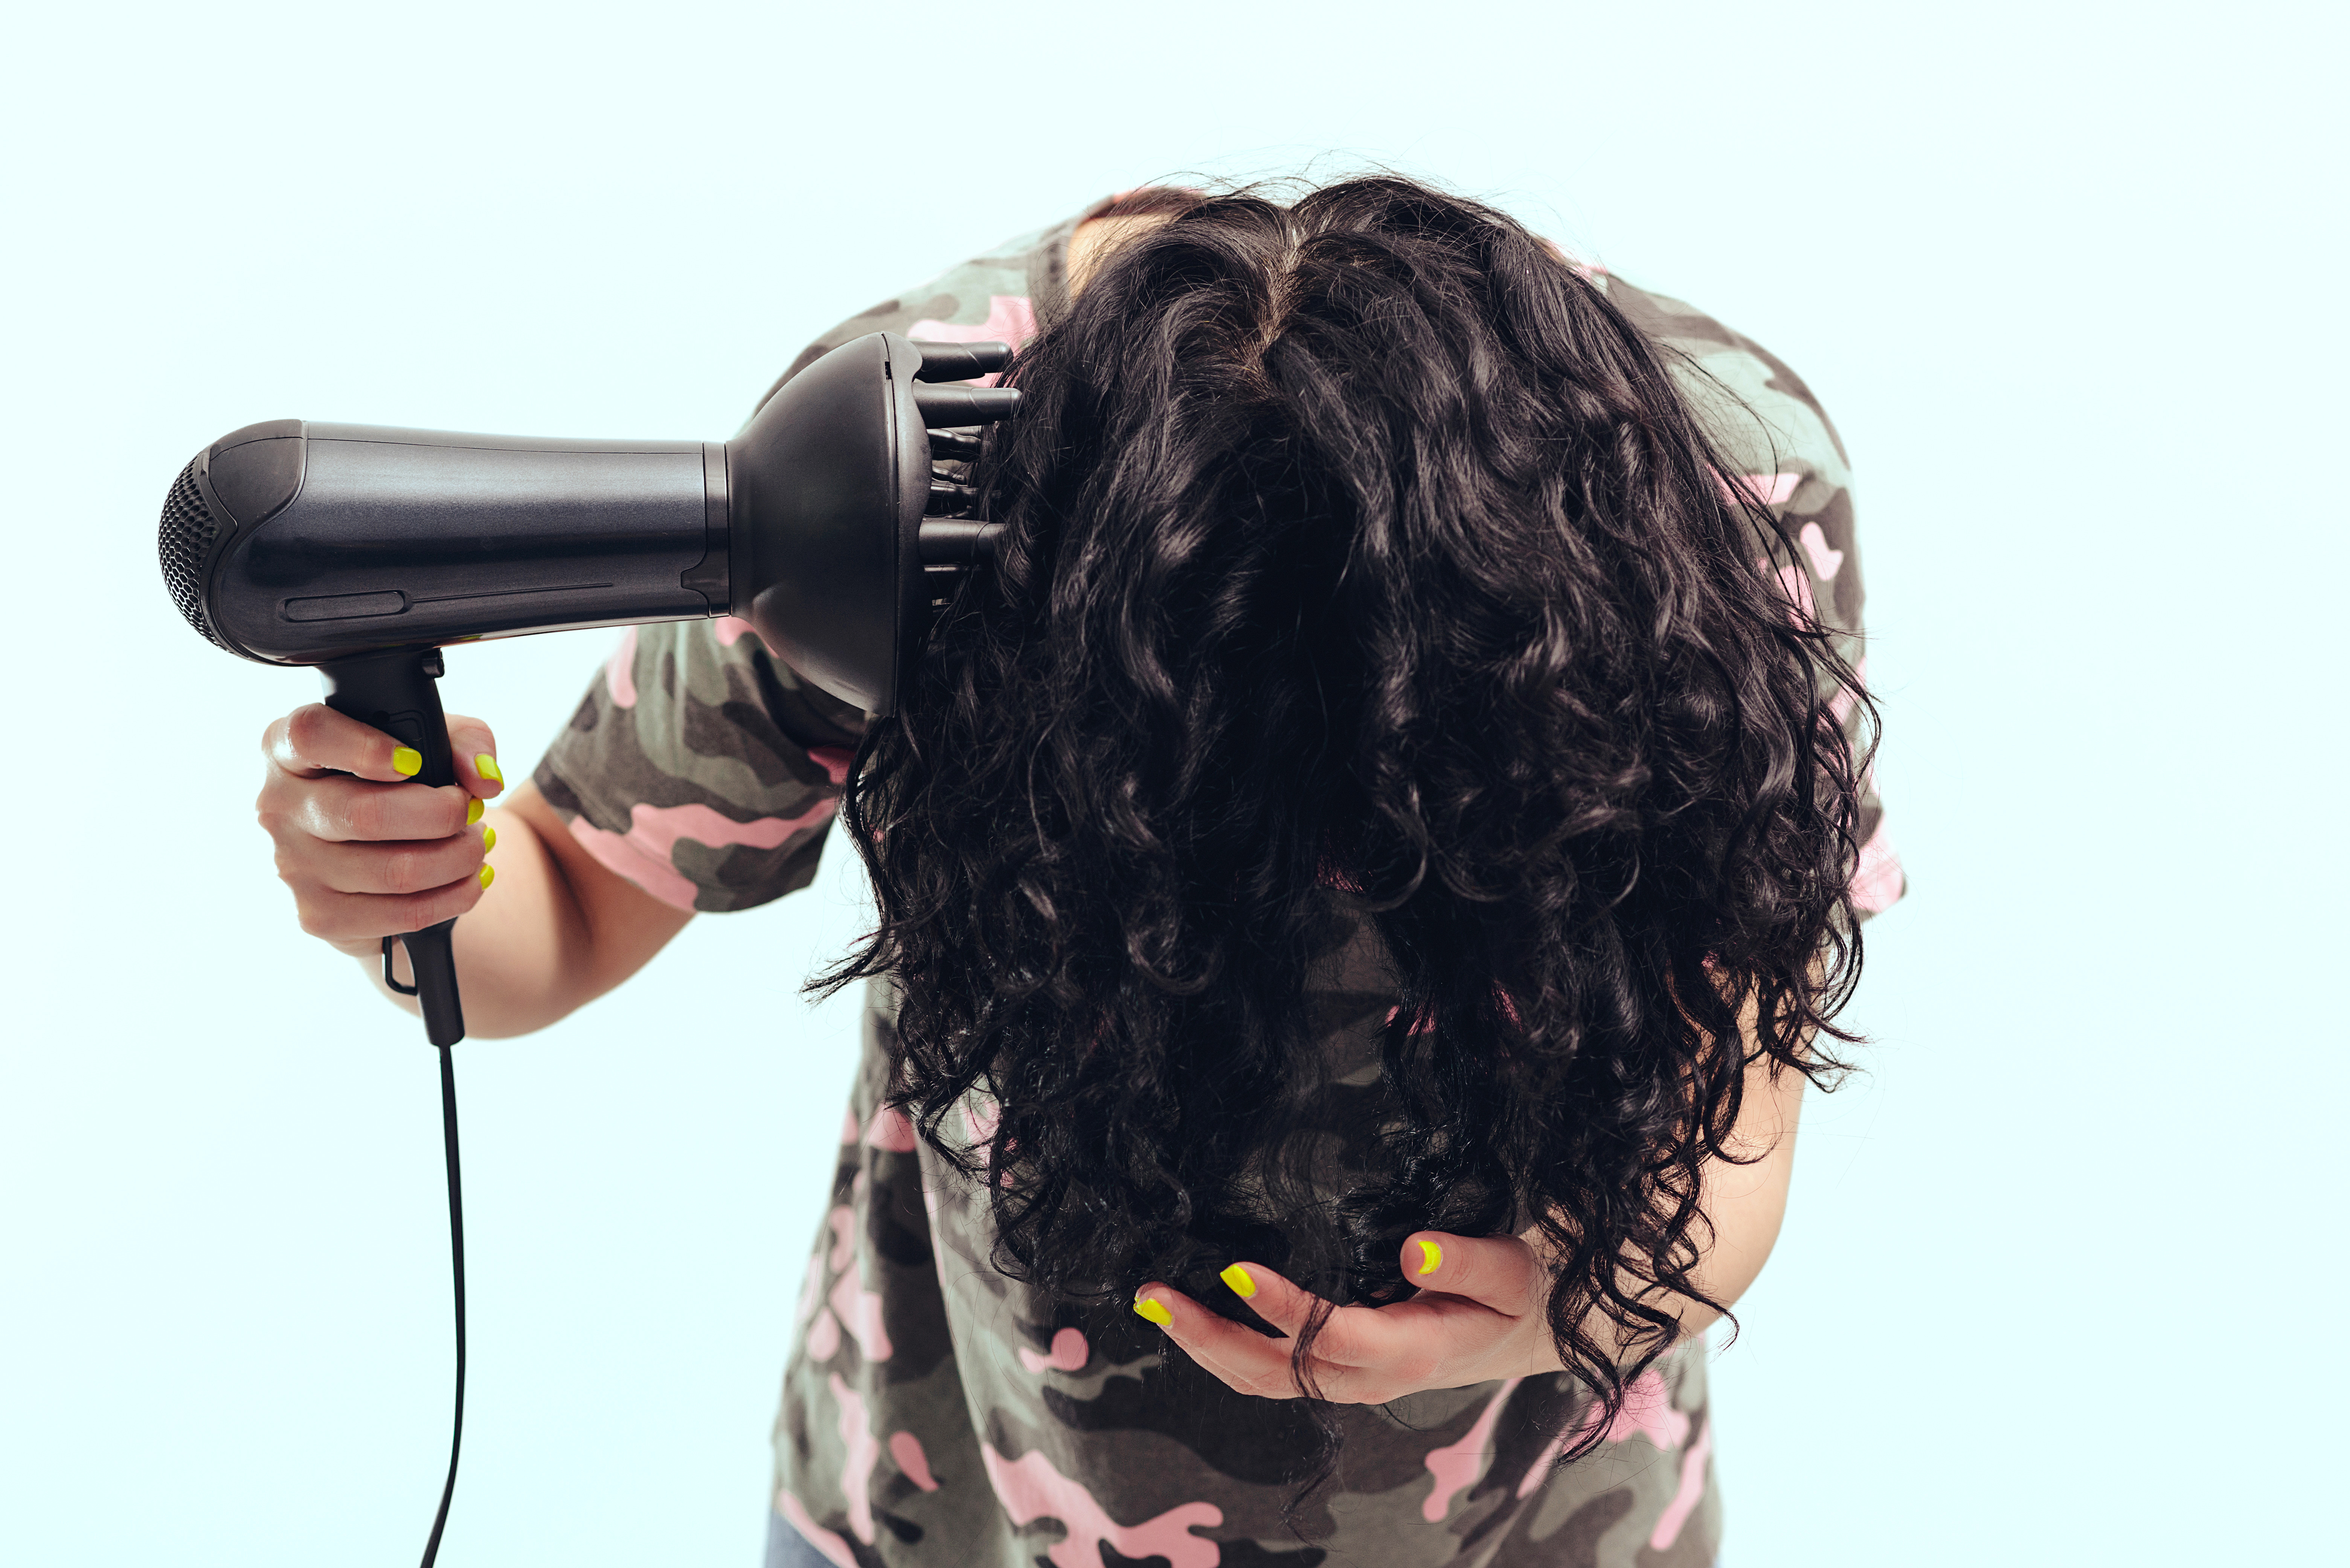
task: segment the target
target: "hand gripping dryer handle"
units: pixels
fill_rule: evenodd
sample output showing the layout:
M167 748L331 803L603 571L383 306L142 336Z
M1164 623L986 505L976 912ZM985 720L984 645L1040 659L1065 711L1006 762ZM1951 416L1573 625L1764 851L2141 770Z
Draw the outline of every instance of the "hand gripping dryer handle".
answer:
M422 754L422 764L412 782L434 787L457 783L443 711L435 684L443 669L438 649L403 649L328 661L318 668L328 707L386 732ZM391 947L396 941L407 949L429 1042L435 1046L451 1046L463 1038L464 1027L453 959L453 918L419 930L383 940L385 983L400 990L391 972Z
M285 420L244 426L196 454L170 489L157 539L165 587L192 628L218 647L259 662L319 667L331 707L393 734L425 755L421 783L455 783L437 690L443 645L565 629L738 615L803 678L879 715L891 712L941 596L992 555L995 526L970 514L980 494L933 465L976 456L979 428L1014 415L1022 394L1015 389L951 384L1003 370L1013 351L1001 343L937 344L875 332L840 346L782 381L727 443L513 437ZM446 926L402 936L435 1044L463 1035Z

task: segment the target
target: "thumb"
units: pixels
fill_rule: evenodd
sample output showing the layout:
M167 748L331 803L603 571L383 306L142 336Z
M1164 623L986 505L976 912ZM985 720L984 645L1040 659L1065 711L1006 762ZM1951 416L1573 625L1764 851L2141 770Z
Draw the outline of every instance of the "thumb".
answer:
M1421 1231L1406 1239L1400 1252L1405 1281L1418 1288L1462 1297L1512 1316L1523 1315L1540 1303L1544 1275L1532 1249L1514 1236L1471 1237Z
M503 791L506 784L496 759L496 743L491 727L479 719L453 713L446 716L452 752L460 784L475 799L494 796Z

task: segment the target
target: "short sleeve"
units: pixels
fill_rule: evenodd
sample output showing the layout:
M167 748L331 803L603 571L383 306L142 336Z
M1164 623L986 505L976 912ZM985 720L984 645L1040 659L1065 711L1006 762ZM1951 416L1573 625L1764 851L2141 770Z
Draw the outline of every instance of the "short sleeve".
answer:
M1864 685L1867 671L1863 592L1851 474L1841 441L1820 402L1790 368L1758 344L1680 301L1646 292L1592 267L1585 273L1635 325L1669 350L1669 367L1735 473L1722 477L1770 508L1795 546L1794 558L1780 574L1790 599L1812 610L1835 636L1839 653ZM1906 877L1876 784L1873 759L1865 774L1852 891L1855 909L1863 920L1891 907L1906 892ZM1855 692L1839 688L1821 693L1857 752L1870 741Z
M681 910L724 911L755 907L810 884L865 721L862 711L806 682L767 651L746 623L727 618L658 624L629 629L535 774L535 783L577 839L599 863Z
M602 865L681 910L724 911L753 908L811 883L844 780L867 720L862 711L807 682L765 648L746 622L730 618L650 625L628 630L534 777L575 838ZM1101 202L1063 223L1020 236L838 324L800 352L775 388L833 348L870 332L891 331L930 340L1025 342L1058 305L1066 238Z

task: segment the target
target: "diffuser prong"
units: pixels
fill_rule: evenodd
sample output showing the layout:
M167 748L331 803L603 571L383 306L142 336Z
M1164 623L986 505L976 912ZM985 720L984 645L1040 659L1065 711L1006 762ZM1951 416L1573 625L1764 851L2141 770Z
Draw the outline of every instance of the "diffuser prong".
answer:
M922 361L913 377L919 382L949 382L965 380L1002 370L1010 361L1014 352L1010 345L1000 341L957 343L911 340Z
M1017 389L915 385L914 399L924 426L938 429L967 428L1009 418L1016 412L1022 395Z

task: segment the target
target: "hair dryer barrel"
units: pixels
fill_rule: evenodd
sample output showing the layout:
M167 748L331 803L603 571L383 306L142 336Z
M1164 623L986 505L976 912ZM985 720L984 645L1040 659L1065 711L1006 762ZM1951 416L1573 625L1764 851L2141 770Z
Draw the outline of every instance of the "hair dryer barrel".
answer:
M1012 353L1003 343L928 344L877 332L839 346L781 383L728 443L548 440L285 421L248 426L213 443L183 469L166 503L158 544L167 587L191 625L222 648L264 662L323 666L386 650L556 630L739 614L754 625L765 645L816 685L879 714L890 711L937 605L972 565L990 556L994 528L969 515L980 495L934 462L969 461L980 443L963 432L1013 415L1021 395L1015 389L950 384L1002 370Z
M724 614L728 607L727 494L725 449L700 442L578 441L485 436L284 420L244 428L206 449L179 477L164 518L162 560L174 599L198 630L227 649L266 662L316 664L375 649Z

